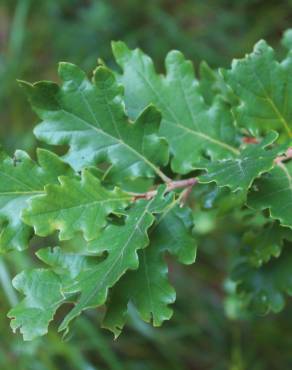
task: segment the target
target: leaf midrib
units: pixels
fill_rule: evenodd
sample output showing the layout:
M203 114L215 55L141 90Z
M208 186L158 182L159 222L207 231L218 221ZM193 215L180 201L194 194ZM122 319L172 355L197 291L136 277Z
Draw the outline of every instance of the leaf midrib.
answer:
M147 265L146 249L142 249L142 264L144 265L144 269L147 283L147 291L151 309L152 319L154 319L153 315L155 311L154 309L153 302L153 295L151 286L150 282L148 264ZM153 227L150 232L149 235L151 235L158 226L171 210L179 203L180 199L179 197L173 201L164 211L159 219ZM152 245L148 246L151 247L151 246Z
M0 192L0 196L5 195L3 196L10 195L31 195L44 194L44 191L40 191L36 190L37 191L29 191L25 192L25 191L7 192Z
M140 224L147 213L151 204L152 204L154 198L149 202L148 202L143 212L137 221L136 225L128 238L124 244L123 248L122 248L117 256L114 260L112 264L111 268L108 269L106 273L103 277L94 288L81 304L81 306L80 310L82 310L86 305L94 296L98 290L103 289L107 289L111 287L112 286L109 286L102 288L107 277L111 272L114 268L120 259L128 245L138 229L140 228ZM87 276L85 280L87 280L94 276L96 272L100 267L100 265L99 265ZM78 283L74 283L65 289L70 291L72 287L73 287L80 284L80 282L76 282ZM66 324L61 323L60 330L61 330L65 328L69 322L67 323L66 319L65 317L64 321ZM125 274L123 272L116 280L116 281L120 279L120 277ZM77 303L75 307L79 304L81 303ZM67 315L70 315L70 311L69 314Z
M35 191L35 189L34 189L29 185L28 185L24 182L23 181L18 179L18 178L11 175L5 172L1 171L0 170L0 174L5 177L12 181L17 183L23 187L24 187L32 191Z
M158 167L151 162L144 156L135 149L130 146L124 141L110 134L101 128L102 127L95 116L89 103L86 97L78 86L77 90L80 94L87 107L94 121L99 127L97 127L93 124L80 117L74 113L64 109L65 108L59 109L62 111L77 118L87 126L94 130L115 141L122 146L126 147L130 151L132 152L141 159L160 177L161 173ZM117 134L120 138L120 134L117 128L117 123L115 117L112 113L111 109L107 108L111 116L114 127ZM110 104L104 104L108 107Z
M261 87L264 94L263 96L257 94L253 91L252 90L252 94L259 99L262 99L268 102L274 112L276 116L276 119L280 120L285 130L290 138L292 138L292 132L287 121L277 107L274 102L271 98L269 94L254 68L251 68L252 73L258 82ZM250 93L250 91L242 82L237 79L236 78L236 82L246 90ZM285 103L288 99L287 98L287 94L285 94L284 99ZM264 119L266 120L270 118L261 118L260 116L260 119Z
M195 131L186 126L184 126L178 122L173 122L168 120L164 120L164 122L168 124L173 125L176 127L178 127L187 132L195 136L201 137L202 138L226 149L232 152L233 154L238 155L240 154L240 151L226 143L222 142L211 137L201 132Z
M92 207L96 205L97 204L101 204L114 202L129 201L131 200L131 196L126 196L124 197L118 198L114 198L103 200L96 200L91 202L87 202L80 204L62 208L35 213L31 214L34 216L36 216L48 214L56 212L61 212L66 210L70 210L72 209Z

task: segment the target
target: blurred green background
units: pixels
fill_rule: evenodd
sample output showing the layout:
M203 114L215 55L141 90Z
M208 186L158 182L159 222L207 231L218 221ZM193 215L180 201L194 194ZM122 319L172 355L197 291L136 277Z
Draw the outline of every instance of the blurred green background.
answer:
M222 370L292 370L292 319L289 311L292 307L290 302L284 312L277 316L260 317L245 313L238 308L239 303L233 293L234 285L225 278L231 268L233 252L237 247L243 220L232 221L232 228L226 218L203 212L198 204L198 235L201 240L200 251L197 263L193 267L181 268L171 262L171 277L178 293L173 320L157 330L141 322L132 309L130 316L130 324L117 341L99 327L100 312L92 311L84 315L75 323L70 337L63 340L53 327L47 337L28 343L23 343L20 335L12 335L5 312L19 299L11 287L10 278L25 267L29 268L37 263L30 252L5 256L0 261L0 369L35 370L91 370L95 369L114 370ZM70 61L83 67L88 73L94 68L98 57L113 65L109 41L121 39L132 47L139 46L152 56L159 70L163 71L164 56L171 48L179 49L198 66L201 60L205 60L213 67L228 66L233 57L239 57L250 51L254 43L262 38L277 46L284 30L292 25L292 1L236 0L159 0L155 1L127 0L0 0L0 142L11 155L17 147L33 153L36 144L31 131L37 121L15 79L34 81L42 79L56 80L57 61ZM38 240L34 240L32 247L38 244ZM228 224L228 232L223 231Z

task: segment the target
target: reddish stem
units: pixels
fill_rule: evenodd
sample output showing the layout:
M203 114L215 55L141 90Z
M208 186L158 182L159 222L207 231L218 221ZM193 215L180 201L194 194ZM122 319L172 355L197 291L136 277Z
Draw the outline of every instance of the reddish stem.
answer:
M282 162L292 158L292 147L290 147L283 156L280 156L275 159L275 163L278 164L282 163Z
M171 180L167 182L166 187L166 192L168 192L181 188L185 188L184 194L182 194L182 203L183 205L186 201L190 193L193 186L198 182L197 178L192 177L192 178L174 181ZM151 190L144 193L134 193L130 192L129 194L133 196L132 201L135 201L139 199L147 199L147 200L151 199L157 194L157 190L156 189L152 190ZM275 162L277 165L281 165L281 163L289 159L292 159L292 147L290 147L286 152L285 154L276 158L275 157Z
M191 187L197 183L197 179L195 178L190 178L188 179L173 181L168 182L166 188L166 192L169 192L176 189L183 188L187 188ZM139 199L150 199L154 197L157 193L157 190L150 190L150 191L143 193L129 193L134 196L132 200L135 201Z
M250 144L257 144L259 142L257 138L253 137L243 137L242 140L243 143Z

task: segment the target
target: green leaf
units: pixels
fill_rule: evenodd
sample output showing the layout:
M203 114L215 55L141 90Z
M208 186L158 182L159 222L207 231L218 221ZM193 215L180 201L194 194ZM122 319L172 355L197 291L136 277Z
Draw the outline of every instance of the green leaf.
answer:
M281 42L284 47L289 50L291 50L292 48L292 29L290 29L292 28L288 29L284 32Z
M292 161L284 163L281 163L273 168L270 172L264 175L255 182L255 186L253 190L249 195L248 200L248 205L253 208L261 210L268 209L270 210L270 214L272 218L280 221L281 225L292 228L292 214L291 210L292 202Z
M108 176L114 183L120 183L125 180L141 177L152 178L157 175L163 177L158 167L166 165L168 161L168 146L166 140L158 135L160 115L153 106L147 106L134 123L129 121L125 113L123 100L121 94L123 89L117 83L113 73L102 65L95 70L92 82L88 80L84 72L74 65L67 63L60 63L59 74L63 83L61 87L55 84L43 81L33 85L22 83L36 112L43 121L34 131L38 139L54 145L68 145L70 148L64 159L70 163L75 170L79 170L86 166L106 162L111 164Z
M33 226L36 234L42 236L46 236L52 233L56 230L59 230L59 240L68 240L73 238L76 232L81 231L87 241L96 238L107 222L106 218L111 213L118 213L130 203L131 196L117 188L113 190L108 190L102 186L101 182L86 169L82 173L81 179L63 176L59 178L60 185L49 185L45 187L45 194L33 198L23 213L23 219L26 224Z
M240 100L240 104L234 108L234 113L239 126L247 128L255 135L266 132L272 129L280 131L285 137L292 138L292 111L289 106L292 96L292 85L291 81L292 69L292 61L291 56L279 63L275 58L274 50L268 46L266 42L262 40L256 44L252 53L248 55L243 59L237 59L233 61L231 70L225 72L225 77L227 82L232 88Z
M279 257L283 248L284 240L292 241L292 232L289 228L282 227L276 222L269 222L265 225L261 225L258 229L252 229L248 231L243 235L242 240L243 245L242 250L242 255L246 257L247 261L253 266L258 268L263 264L268 262L272 257Z
M138 49L132 51L122 42L113 43L113 50L116 60L123 70L120 80L125 88L125 100L127 108L132 117L136 117L139 111L149 104L153 104L161 111L163 119L161 125L160 133L167 138L173 155L172 167L175 172L182 173L187 173L196 167L202 158L207 155L214 159L230 158L238 154L232 117L229 110L223 102L217 99L211 107L207 106L203 100L198 82L195 78L192 63L184 59L183 55L177 51L170 52L166 58L166 76L158 75L155 70L152 60Z
M191 233L193 224L191 211L186 208L180 208L175 200L172 205L166 209L150 232L151 243L147 248L140 251L139 256L140 263L138 270L132 271L127 273L114 288L112 292L103 326L111 330L117 337L120 333L126 321L127 307L129 301L132 301L138 310L143 320L148 322L152 322L154 326L160 326L164 320L168 320L172 315L172 310L168 305L174 302L176 296L174 288L170 284L168 280L168 265L164 258L164 254L167 252L177 257L180 262L186 264L190 264L194 262L196 255L196 242Z
M151 59L138 49L130 50L121 42L113 44L114 55L122 70L116 74L103 65L97 66L91 81L76 65L61 63L59 69L61 84L44 81L32 85L21 81L34 109L42 121L34 130L37 138L66 152L64 162L55 155L43 150L38 151L36 164L23 152L17 152L13 160L0 151L0 252L12 249L20 250L26 247L32 234L45 237L55 232L63 247L39 249L35 254L46 267L22 272L12 282L23 298L9 313L13 330L20 330L26 341L45 334L57 311L60 316L68 303L59 330L67 333L72 321L85 310L105 306L104 326L118 336L126 322L129 308L135 307L137 314L144 320L158 326L171 317L176 293L169 279L171 257L184 264L191 264L195 261L198 238L203 246L205 258L217 250L219 257L213 261L221 272L224 260L234 259L238 264L231 275L234 280L227 291L231 296L228 312L231 318L242 303L235 295L235 286L244 303L263 313L283 309L285 294L292 294L292 255L290 250L292 238L292 171L291 148L292 136L290 100L292 93L290 35L286 33L283 43L290 50L282 62L277 61L273 50L263 40L256 45L253 53L240 60L234 61L230 70L213 70L205 63L200 66L200 80L196 79L193 66L179 51L172 51L166 57L164 74L158 74ZM180 207L188 202L193 208ZM168 177L160 170L165 167Z
M109 225L97 239L90 242L88 246L89 251L97 255L107 253L107 257L94 268L87 270L81 272L73 283L64 287L64 293L75 293L80 292L80 296L77 301L73 309L69 312L60 326L60 330L68 330L68 326L71 320L80 314L84 309L101 305L105 303L108 294L108 290L116 283L127 270L137 269L139 265L139 261L137 251L146 247L149 243L147 232L155 219L153 213L162 213L172 200L172 195L164 197L162 188L155 197L149 201L143 200L138 201L130 210L126 217L125 225Z
M0 251L4 252L12 249L21 250L27 247L30 238L32 234L31 228L21 222L21 214L23 209L27 207L27 203L31 198L44 192L44 186L53 183L57 183L58 176L62 175L71 174L72 170L54 154L45 150L39 149L37 153L39 166L23 151L16 151L14 158L9 157L2 152L0 162L0 220L2 224L0 239Z
M230 104L237 104L237 98L232 90L228 84L224 81L224 77L221 69L217 70L212 70L206 62L202 62L199 67L199 90L203 97L205 101L208 105L212 105L214 101L218 98L218 94L223 101L224 101Z
M287 247L278 259L273 259L269 262L258 269L246 263L242 263L235 268L233 272L232 277L238 284L237 290L243 301L258 313L265 314L271 311L276 313L282 310L285 304L284 294L292 295L292 280L291 276L292 262L292 255L290 249L291 245Z
M214 161L203 161L201 166L207 169L207 174L199 176L199 181L202 183L207 183L215 181L219 187L227 186L233 191L241 190L245 193L250 187L255 179L263 173L273 169L275 159L280 153L284 153L287 148L284 146L278 146L271 149L266 148L273 143L277 139L278 135L276 132L271 132L258 144L249 144L246 148L241 151L239 156L233 159L220 160Z
M199 78L200 76L199 85L199 90L203 97L205 101L208 105L211 105L215 97L216 97L218 80L218 75L217 71L213 71L209 65L204 61L200 63L199 70Z
M173 195L165 195L163 186L158 192L157 196L148 201L140 200L135 203L124 218L124 223L119 220L118 224L113 223L107 226L97 238L89 242L86 248L82 254L74 253L65 253L59 248L42 250L37 253L39 258L52 267L50 270L38 269L18 275L15 279L17 289L26 295L23 301L10 311L9 316L13 318L12 325L14 329L20 328L26 339L31 339L36 336L45 334L49 323L52 319L56 309L69 300L76 304L66 316L60 326L60 330L68 330L68 326L72 319L81 314L82 311L88 308L101 306L106 302L109 289L113 287L121 277L130 269L137 269L139 265L138 250L146 247L149 243L147 232L155 219L154 214L163 212L173 201ZM47 298L47 291L44 284L54 287L55 294ZM40 331L36 323L31 321L38 313L42 321ZM37 306L41 308L41 312L36 311ZM48 312L44 315L42 311Z
M63 251L59 246L54 248L44 248L39 250L36 254L38 258L46 264L50 266L53 272L60 276L63 285L65 284L69 284L84 270L94 267L96 267L96 263L98 263L98 257L87 255L85 250L83 254Z
M36 253L39 259L52 267L52 270L44 269L34 269L29 271L25 271L16 276L13 281L14 287L25 296L24 300L15 307L11 309L7 316L11 318L11 326L14 332L19 328L23 336L24 340L31 340L48 332L48 325L53 320L56 310L65 302L67 297L63 293L62 288L65 284L69 284L84 269L90 268L96 265L96 261L94 257L89 257L84 255L69 253L65 253L58 247L41 249Z
M17 290L26 296L24 300L11 310L8 315L11 319L11 326L14 332L19 328L23 336L24 340L31 340L48 332L48 325L53 319L55 313L60 304L65 299L61 293L61 282L58 276L51 271L43 269L34 269L34 270L22 272L14 278L13 285Z

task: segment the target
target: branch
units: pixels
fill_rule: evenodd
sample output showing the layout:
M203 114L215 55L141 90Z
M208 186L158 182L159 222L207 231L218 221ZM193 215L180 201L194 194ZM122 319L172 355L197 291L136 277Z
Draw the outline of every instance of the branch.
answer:
M194 178L190 178L188 179L173 181L172 180L167 183L166 192L169 192L176 189L183 188L190 188L196 184L198 179ZM150 190L150 191L143 193L134 193L130 192L129 194L133 196L132 201L135 201L139 199L146 199L148 200L152 198L157 194L157 190Z

